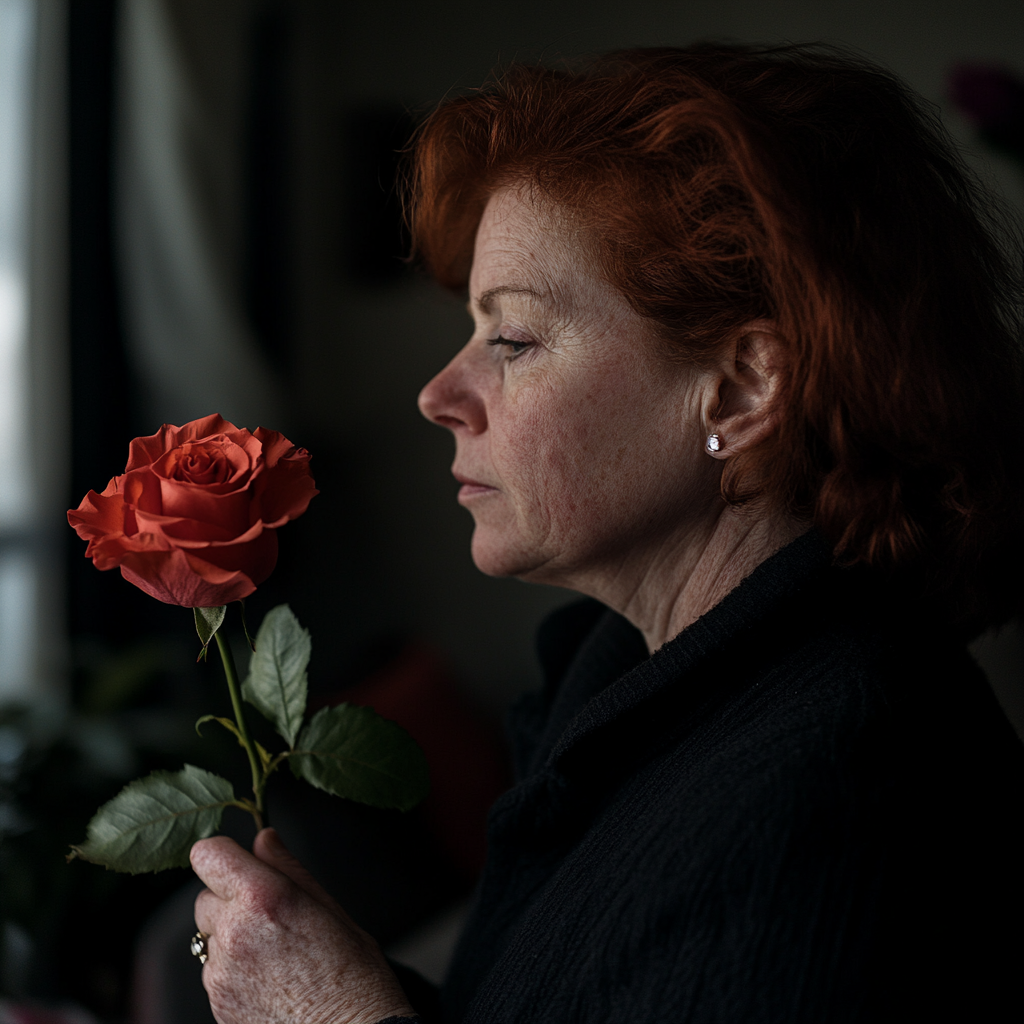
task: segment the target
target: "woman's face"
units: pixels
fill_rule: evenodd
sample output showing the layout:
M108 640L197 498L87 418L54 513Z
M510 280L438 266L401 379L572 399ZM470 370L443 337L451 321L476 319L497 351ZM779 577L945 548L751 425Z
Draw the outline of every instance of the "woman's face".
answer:
M719 509L720 465L703 453L702 404L708 385L699 371L672 363L659 353L650 327L602 277L580 233L553 209L514 189L495 193L486 208L477 233L470 283L470 311L476 327L468 343L423 390L418 401L425 417L451 430L457 442L453 473L461 484L458 500L474 515L473 559L482 572L589 590L588 574L642 574L712 523Z

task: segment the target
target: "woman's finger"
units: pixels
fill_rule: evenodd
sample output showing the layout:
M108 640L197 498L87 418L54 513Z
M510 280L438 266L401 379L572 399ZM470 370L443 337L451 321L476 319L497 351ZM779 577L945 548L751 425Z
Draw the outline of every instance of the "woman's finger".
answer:
M208 889L204 889L196 898L194 909L195 922L198 930L210 935L215 934L228 906L226 902Z
M222 836L195 843L191 856L195 871L209 887L196 898L197 927L207 934L208 957L201 974L217 1020L229 1024L278 1021L376 1020L412 1013L402 989L375 942L357 927L277 841L272 829L263 831L256 840L256 857Z
M275 829L268 826L258 833L253 845L253 855L259 860L284 874L318 902L334 912L340 912L340 907L284 845Z
M258 877L266 874L267 867L227 836L216 836L195 842L190 853L190 862L196 874L216 896L229 901Z

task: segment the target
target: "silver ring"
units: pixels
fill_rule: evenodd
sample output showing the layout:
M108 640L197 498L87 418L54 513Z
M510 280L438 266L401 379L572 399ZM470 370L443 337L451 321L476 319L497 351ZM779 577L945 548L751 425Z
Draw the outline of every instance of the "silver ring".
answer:
M192 955L197 957L202 965L206 963L208 956L208 951L207 940L210 936L202 931L198 931L192 938L190 944L190 948Z

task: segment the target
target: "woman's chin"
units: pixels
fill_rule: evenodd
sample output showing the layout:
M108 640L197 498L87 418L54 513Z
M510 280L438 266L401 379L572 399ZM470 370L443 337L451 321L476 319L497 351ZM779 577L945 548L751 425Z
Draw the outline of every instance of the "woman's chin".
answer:
M488 545L479 546L474 543L472 550L472 558L477 569L486 575L494 577L503 577L517 575L515 560L507 553Z
M494 577L521 577L530 574L542 560L536 554L512 543L505 537L495 537L492 532L478 526L474 532L471 548L472 559L478 570L486 575Z

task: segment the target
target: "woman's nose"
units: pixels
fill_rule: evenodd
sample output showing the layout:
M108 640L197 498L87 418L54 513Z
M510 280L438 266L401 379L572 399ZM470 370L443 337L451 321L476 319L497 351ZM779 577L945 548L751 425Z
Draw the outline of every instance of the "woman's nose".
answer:
M486 415L479 388L475 387L465 348L421 390L418 399L418 406L422 414L431 421L455 432L464 429L473 434L481 433L486 427Z

